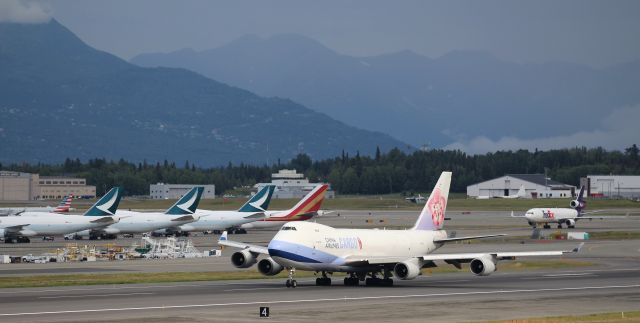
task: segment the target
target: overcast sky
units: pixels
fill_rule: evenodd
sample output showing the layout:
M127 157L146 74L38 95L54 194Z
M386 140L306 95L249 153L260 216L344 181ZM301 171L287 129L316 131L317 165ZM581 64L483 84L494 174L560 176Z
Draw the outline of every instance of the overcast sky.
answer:
M44 5L54 17L91 45L126 59L144 52L166 52L188 47L199 50L217 47L245 34L255 34L265 37L280 33L296 33L308 36L341 53L358 56L372 55L409 49L433 58L452 50L463 49L484 50L504 59L523 62L563 61L587 64L593 66L603 66L640 59L640 1L420 1L334 1L330 0L316 1L291 0L281 1L217 1L189 0L185 1L129 0L104 1L100 0L44 0Z

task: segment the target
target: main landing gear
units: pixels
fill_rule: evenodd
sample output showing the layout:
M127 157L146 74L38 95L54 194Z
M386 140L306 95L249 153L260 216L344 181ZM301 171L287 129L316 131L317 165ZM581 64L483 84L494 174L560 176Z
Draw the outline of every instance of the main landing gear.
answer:
M293 288L297 287L297 282L294 278L295 270L295 268L290 268L289 271L288 279L285 284L287 288Z
M393 280L389 277L391 277L391 273L390 271L385 269L384 274L384 278L382 279L378 278L376 274L377 273L372 273L371 277L366 279L365 282L367 286L386 286L388 287L393 286Z
M360 279L353 273L350 273L350 276L344 278L344 285L347 286L358 286L359 284Z
M323 271L322 272L322 277L320 277L316 278L316 285L319 286L330 286L331 284L331 278L327 276L327 272Z

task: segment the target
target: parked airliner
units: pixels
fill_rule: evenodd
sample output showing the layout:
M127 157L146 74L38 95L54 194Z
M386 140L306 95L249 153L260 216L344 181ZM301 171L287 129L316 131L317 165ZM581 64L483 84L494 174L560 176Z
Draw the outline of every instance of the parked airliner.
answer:
M446 231L442 230L451 179L451 172L443 172L412 229L404 230L350 229L340 229L312 222L290 222L285 224L266 247L227 240L226 232L221 236L218 244L243 249L231 255L231 261L237 268L247 268L258 262L258 270L265 275L274 275L285 269L289 270L289 278L286 282L286 287L296 287L297 283L294 277L296 269L321 272L323 276L316 279L316 285L331 285L330 274L334 272L345 272L349 274L344 280L344 284L352 286L364 282L368 285L384 285L389 286L393 284L392 276L402 280L414 279L421 274L421 268L436 266L435 261L442 261L460 268L462 263L468 263L471 270L475 275L486 276L495 271L498 260L511 260L517 257L538 256L559 256L565 253L578 251L580 247L572 250L511 252L490 251L486 252L433 254L434 251L447 243L464 240L502 236L503 234L449 238ZM269 257L257 262L258 256L262 254Z
M281 210L265 211L266 218L241 225L240 228L245 229L254 229L275 228L280 227L285 223L292 221L307 221L320 213L324 214L328 214L332 212L320 212L320 208L325 197L325 194L329 186L325 184L318 185L301 199L298 203L288 210Z
M42 212L65 213L72 211L71 202L73 197L74 196L70 195L63 197L63 198L56 208L50 206L40 207L20 207L4 208L0 208L0 216L14 216L23 214L25 212Z
M88 237L91 239L103 238L108 239L116 238L117 234L132 233L141 233L148 232L168 227L177 226L199 220L199 215L194 214L204 189L204 187L194 187L184 195L172 206L163 213L155 212L139 212L119 210L115 213L122 218L119 222L106 227L98 228L76 232L72 237L78 239L84 237ZM92 214L87 215L92 217Z
M197 209L195 214L199 216L199 220L189 223L154 231L155 234L178 234L188 232L200 232L212 230L223 230L259 220L264 219L266 210L270 203L272 195L275 189L275 185L267 185L252 197L241 207L236 211L218 211Z
M30 242L29 237L36 236L62 235L82 230L91 229L98 229L116 223L120 220L121 216L115 215L119 203L121 198L121 189L116 187L111 189L107 194L100 199L88 210L83 214L86 216L72 215L54 214L46 212L27 212L23 213L19 216L0 217L0 235L7 243L18 242Z

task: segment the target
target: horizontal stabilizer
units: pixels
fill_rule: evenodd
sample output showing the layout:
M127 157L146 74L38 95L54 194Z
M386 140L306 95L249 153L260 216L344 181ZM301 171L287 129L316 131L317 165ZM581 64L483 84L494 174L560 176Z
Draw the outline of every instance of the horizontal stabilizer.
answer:
M103 216L105 217L100 217L96 219L89 221L92 223L104 223L106 224L119 222L111 216Z
M246 216L242 217L245 219L253 219L257 220L265 218L265 214L262 212L255 212L257 213L250 214Z
M185 215L180 217L174 218L170 221L194 221L198 219L192 215Z
M517 215L519 216L514 215L514 214L513 210L511 213L511 217L518 218L523 218L526 216L522 215Z

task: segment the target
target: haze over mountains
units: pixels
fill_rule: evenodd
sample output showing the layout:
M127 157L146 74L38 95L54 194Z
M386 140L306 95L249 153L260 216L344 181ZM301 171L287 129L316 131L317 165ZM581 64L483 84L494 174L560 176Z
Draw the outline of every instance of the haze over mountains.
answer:
M361 128L384 132L416 146L428 143L433 147L454 147L464 149L467 143L486 144L491 147L527 148L522 141L528 141L534 146L539 138L554 138L565 147L590 144L579 140L602 140L594 144L607 146L639 132L631 125L616 125L617 121L640 117L640 61L598 69L570 63L523 64L500 60L484 52L458 51L433 59L408 51L404 51L371 57L354 57L339 54L311 39L299 35L285 34L265 39L249 35L221 47L199 52L189 49L166 53L140 54L130 61L141 66L183 67L220 81L251 90L261 95L287 97L344 122ZM617 136L622 126L626 132ZM540 141L541 148L548 148Z
M144 68L131 64L112 55L89 47L56 20L38 24L0 23L0 162L59 162L68 157L117 159L122 158L133 161L154 161L166 159L178 162L186 160L204 166L225 164L230 161L256 164L275 163L277 159L289 159L304 151L314 159L338 156L343 150L352 153L374 154L377 145L384 151L394 147L407 148L406 144L384 134L356 129L287 99L261 97L245 90L224 84L183 69L167 68Z

